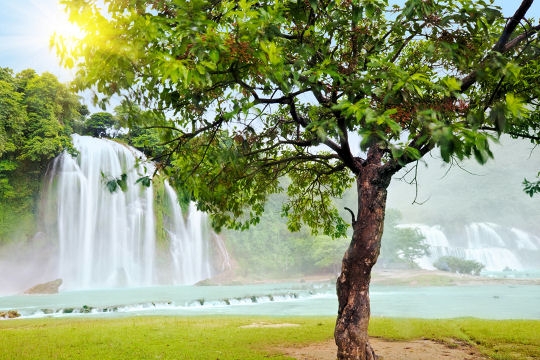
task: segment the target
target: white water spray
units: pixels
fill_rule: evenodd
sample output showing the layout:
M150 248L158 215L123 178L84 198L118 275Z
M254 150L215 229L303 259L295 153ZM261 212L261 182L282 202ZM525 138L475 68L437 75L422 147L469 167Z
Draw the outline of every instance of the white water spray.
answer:
M58 238L58 277L63 280L62 289L77 289L128 286L146 286L160 284L191 284L211 276L210 235L205 215L191 207L185 221L174 189L165 183L164 200L167 204L168 214L162 216L163 231L169 235L165 245L156 243L156 210L153 186L145 187L135 182L141 177L152 174L154 166L146 161L142 153L130 147L109 140L73 135L73 144L79 153L77 158L65 153L54 161L47 194L48 209L53 209L56 215L46 213L53 228L48 231ZM120 178L122 174L126 174L127 189L110 192L106 185L107 181ZM167 247L170 251L159 251L160 247Z
M422 224L412 224L400 225L400 227L414 228L419 230L425 238L425 242L429 247L430 254L421 258L416 261L419 266L425 269L434 269L433 263L443 256L451 256L464 259L477 261L485 266L485 270L492 271L515 270L519 271L537 269L539 265L529 259L531 254L540 254L540 238L515 228L508 228L492 223L470 223L462 231L448 236L440 226L430 226Z

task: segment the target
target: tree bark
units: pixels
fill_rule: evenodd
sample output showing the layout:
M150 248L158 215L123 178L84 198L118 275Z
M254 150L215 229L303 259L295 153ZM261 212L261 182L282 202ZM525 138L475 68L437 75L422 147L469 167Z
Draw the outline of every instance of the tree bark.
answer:
M371 271L377 260L380 250L380 243L383 230L387 191L392 175L382 171L383 167L379 161L364 163L357 176L358 204L358 218L353 224L353 235L350 245L343 258L341 273L337 280L337 293L339 305L334 335L338 349L337 358L341 360L375 360L377 357L369 342L368 331L370 312L369 286L371 277Z

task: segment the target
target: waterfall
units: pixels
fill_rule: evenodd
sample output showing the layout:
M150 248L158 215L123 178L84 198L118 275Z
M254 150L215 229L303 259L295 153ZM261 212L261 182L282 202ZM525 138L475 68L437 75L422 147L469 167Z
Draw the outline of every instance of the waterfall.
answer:
M539 269L540 265L538 261L540 257L540 238L519 229L506 227L491 223L470 223L459 231L448 234L438 225L432 226L421 224L404 224L398 226L417 229L425 238L425 243L429 245L430 254L421 258L416 261L421 268L428 269L434 269L433 263L443 256L451 256L476 261L484 265L486 271L497 271L510 270L521 271Z
M195 208L194 204L190 204L189 214L185 222L179 207L174 205L177 204L176 194L170 185L164 184L172 210L172 219L178 220L171 223L175 224L168 231L171 242L171 251L173 263L173 282L177 284L192 284L204 278L209 277L212 271L208 257L209 252L207 240L209 236L207 229L204 225L206 222L206 215Z
M210 236L205 214L198 211L192 205L187 214L183 214L175 192L169 184L165 181L163 194L165 206L157 206L154 185L147 187L135 182L143 176L152 174L155 169L152 163L146 161L144 154L135 149L110 140L73 135L73 143L78 153L77 157L66 153L55 159L50 170L46 201L47 233L58 241L58 275L63 281L62 289L76 289L127 286L147 286L159 284L192 284L212 275ZM126 188L111 192L106 185L107 181L121 178L122 174L126 174ZM158 231L167 235L165 240L158 241ZM157 216L162 207L166 213ZM158 228L158 219L162 219Z

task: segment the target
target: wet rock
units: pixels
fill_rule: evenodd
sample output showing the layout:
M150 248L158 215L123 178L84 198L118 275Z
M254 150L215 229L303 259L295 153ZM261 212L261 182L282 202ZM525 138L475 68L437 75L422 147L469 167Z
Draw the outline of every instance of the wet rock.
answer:
M10 319L17 318L21 316L16 310L9 310L7 311L0 311L0 319Z
M33 287L23 292L26 294L54 294L58 293L59 287L60 287L62 283L62 279L58 279L51 281L33 286Z

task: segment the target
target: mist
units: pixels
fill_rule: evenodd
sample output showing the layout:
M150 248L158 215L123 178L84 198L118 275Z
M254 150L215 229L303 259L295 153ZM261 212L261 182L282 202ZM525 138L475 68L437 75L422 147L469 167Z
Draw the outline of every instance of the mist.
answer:
M413 223L437 224L449 229L476 222L489 222L510 227L516 227L535 234L540 234L540 214L539 197L529 197L523 190L523 178L534 179L540 170L540 154L531 143L523 140L514 140L503 136L500 142L490 145L495 158L482 165L470 158L460 163L445 164L437 154L429 154L419 161L417 168L416 184L409 184L413 179L414 171L406 175L403 171L395 177L389 189L387 207L402 211L404 222Z
M119 312L137 314L155 313L175 314L202 313L320 315L333 315L336 309L335 282L341 259L349 240L314 236L306 230L296 233L289 232L279 210L286 198L282 193L272 197L259 225L245 232L225 231L220 237L209 233L206 215L191 220L176 207L167 206L167 215L184 221L166 229L182 238L176 243L172 237L164 244L151 237L152 249L143 244L125 248L124 232L134 230L127 219L119 234L113 234L114 222L105 215L117 212L121 203L101 203L101 221L90 224L85 223L77 201L69 200L65 219L60 221L54 206L42 206L40 223L63 224L68 230L44 231L48 227L43 227L25 241L13 242L0 248L0 309L17 309L24 317L69 316L73 313L115 314ZM540 258L540 208L536 197L530 198L522 189L523 178L534 178L540 166L538 154L525 142L505 139L492 147L496 158L481 166L470 160L446 166L435 154L419 162L416 175L417 185L405 183L411 180L410 173L403 179L395 178L389 189L387 210L401 213L400 226L420 229L430 247L430 254L417 259L406 268L376 267L373 277L373 314L387 316L445 317L481 315L490 318L538 318L540 314L535 314ZM433 264L439 257L448 255L477 260L486 266L481 276L464 277L434 270ZM86 196L82 183L75 182L59 191L67 179L61 177L83 178L80 163L68 162L71 170L58 173L51 182L61 194L70 192L69 188L78 189L78 196ZM29 287L56 279L64 279L59 294L36 297L19 295ZM199 259L186 248L195 234L201 243L197 246L207 249ZM91 189L97 199L110 195L101 179ZM347 206L355 210L353 189L342 199L336 199L338 207ZM186 279L184 267L188 263L206 270ZM494 294L505 294L510 285L514 290L514 298L492 302ZM109 156L116 152L124 157L135 151L114 145ZM434 299L430 308L417 306L427 292ZM80 228L85 226L101 236L97 239L85 237ZM517 295L523 305L508 311ZM432 286L441 283L455 286L443 290ZM169 187L161 195L175 198ZM472 292L468 284L484 285ZM107 148L99 139L95 148ZM139 204L136 210L152 206ZM480 309L477 304L486 303L491 304ZM189 230L189 222L196 225L194 230ZM122 159L123 167L132 160ZM142 281L132 275L140 273ZM462 304L451 309L449 304ZM65 233L52 236L57 231ZM402 284L412 284L410 289Z

